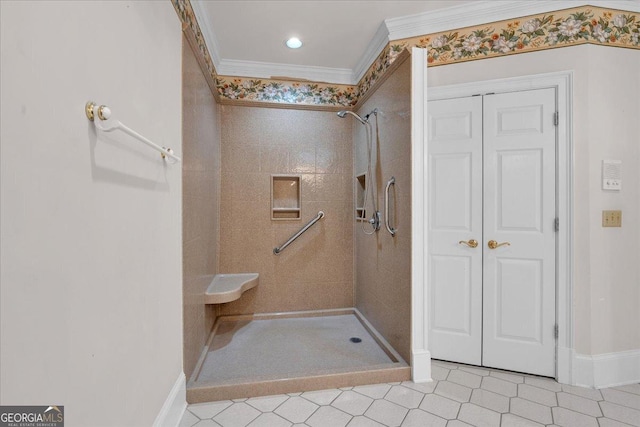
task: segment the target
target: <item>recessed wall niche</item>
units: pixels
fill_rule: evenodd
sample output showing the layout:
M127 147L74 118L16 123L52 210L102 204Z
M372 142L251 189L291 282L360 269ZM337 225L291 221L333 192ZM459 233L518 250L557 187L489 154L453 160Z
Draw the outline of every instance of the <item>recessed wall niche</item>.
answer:
M271 175L271 220L299 220L301 217L301 202L300 183L301 177L298 175Z
M363 220L366 218L366 214L364 206L365 193L366 185L366 174L356 175L356 183L355 181L356 189L355 193L356 195L356 220Z

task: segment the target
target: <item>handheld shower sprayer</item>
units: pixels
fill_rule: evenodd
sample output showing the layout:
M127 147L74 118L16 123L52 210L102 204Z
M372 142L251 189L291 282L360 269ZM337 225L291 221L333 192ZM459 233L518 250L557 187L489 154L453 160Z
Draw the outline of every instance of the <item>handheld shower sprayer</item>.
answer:
M373 234L381 228L381 214L378 209L377 204L377 193L373 184L372 174L373 164L372 166L373 156L373 143L374 138L372 126L369 121L369 117L374 114L377 119L378 110L379 109L375 108L363 118L356 113L348 110L342 110L336 113L341 118L345 118L348 114L354 116L361 124L365 125L366 133L367 157L367 169L365 182L363 208L366 208L370 193L370 200L373 206L373 214L371 218L365 221L371 226L371 233L365 229L364 222L362 228L365 234ZM376 136L377 134L377 120L376 121Z

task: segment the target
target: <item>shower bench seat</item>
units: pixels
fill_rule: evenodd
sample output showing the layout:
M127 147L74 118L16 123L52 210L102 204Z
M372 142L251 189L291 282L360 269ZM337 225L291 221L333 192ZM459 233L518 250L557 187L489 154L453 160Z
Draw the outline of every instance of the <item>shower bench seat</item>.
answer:
M244 292L258 285L259 277L259 273L242 273L240 274L216 274L213 278L205 293L205 304L221 304L239 299Z

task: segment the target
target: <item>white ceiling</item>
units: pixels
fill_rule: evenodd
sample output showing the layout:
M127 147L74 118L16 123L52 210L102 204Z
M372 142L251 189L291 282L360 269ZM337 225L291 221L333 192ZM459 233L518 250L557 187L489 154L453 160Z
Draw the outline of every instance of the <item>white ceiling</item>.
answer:
M215 64L220 74L242 75L243 70L255 73L249 77L287 76L309 78L309 74L301 71L316 67L329 68L328 72L347 75L346 80L353 80L352 76L385 19L401 17L458 6L474 1L443 0L383 1L361 0L286 0L282 1L258 0L251 1L245 0L226 1L222 0L191 0L192 4ZM284 45L285 40L293 36L300 38L304 44L302 48L293 51Z

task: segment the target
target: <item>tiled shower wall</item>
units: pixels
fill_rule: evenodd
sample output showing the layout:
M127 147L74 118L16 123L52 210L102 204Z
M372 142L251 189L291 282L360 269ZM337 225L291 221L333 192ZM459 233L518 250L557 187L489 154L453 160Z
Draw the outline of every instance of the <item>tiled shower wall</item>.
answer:
M215 319L214 306L203 304L203 296L213 274L217 272L217 256L220 174L220 127L218 121L218 108L194 55L188 42L183 37L183 86L182 90L183 104L183 145L182 149L183 197L183 326L184 352L184 371L188 380L191 375L208 337Z
M391 189L391 223L398 229L394 238L383 226L375 235L364 235L360 223L356 223L356 306L404 359L410 362L411 302L411 92L411 60L405 60L360 108L358 112L362 117L375 108L379 108L378 121L378 141L375 145L373 173L378 195L378 207L384 217L384 191L387 181L394 175L396 183ZM356 174L365 173L367 165L364 126L356 123L354 130L356 161ZM372 115L370 119L375 131L376 120Z
M221 305L219 314L246 314L353 307L353 247L352 120L341 119L330 112L221 105L222 137L222 167L220 245L220 273L256 272L260 274L259 285L243 294L239 300ZM301 219L286 221L271 220L270 186L271 174L301 175ZM273 254L274 247L279 246L317 214L322 209L326 216L277 256Z

